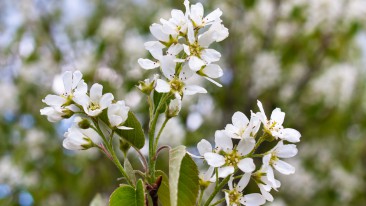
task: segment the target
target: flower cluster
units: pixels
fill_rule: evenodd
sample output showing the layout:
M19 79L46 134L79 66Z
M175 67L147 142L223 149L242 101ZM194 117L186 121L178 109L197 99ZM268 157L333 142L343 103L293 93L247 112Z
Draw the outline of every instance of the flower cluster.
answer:
M67 71L62 75L63 83L62 93L58 95L52 94L46 96L42 101L48 105L48 106L40 110L41 114L46 116L50 122L55 122L75 116L73 125L65 134L63 145L66 149L75 150L87 149L91 147L98 146L102 143L102 136L96 128L97 118L102 112L106 110L108 119L106 123L106 128L114 129L129 130L134 128L123 126L128 117L129 107L125 105L125 101L114 101L114 96L110 93L103 94L103 86L97 83L93 84L88 93L88 86L82 78L82 75L80 71L70 72L72 71Z
M197 145L200 155L209 165L209 174L205 173L205 179L200 181L206 183L210 180L212 182L218 181L218 178L225 178L228 182L229 190L224 190L227 205L261 205L268 201L273 201L273 196L269 193L272 189L277 190L280 186L280 182L274 178L274 170L286 175L292 174L296 171L294 167L281 159L294 157L298 152L295 144L285 144L285 142L295 143L300 141L301 134L297 130L283 127L285 113L278 108L274 109L269 120L265 113L261 102L257 101L260 112L255 113L251 112L251 116L250 120L242 112L236 112L232 117L232 124L226 125L225 129L216 131L215 136L215 141L216 147L212 148L211 144L206 140L201 140ZM258 185L261 194L258 193L245 195L242 194L243 189L247 186L251 179ZM261 154L256 153L258 147L265 141L272 142L278 140L277 144L270 150ZM262 163L260 167L254 163L253 158L262 157ZM233 185L233 179L241 178L236 185ZM262 124L262 135L257 135ZM212 168L216 168L215 174ZM243 175L237 174L242 172Z
M222 23L221 17L222 11L217 9L205 16L203 7L201 3L190 5L189 1L185 0L184 4L186 9L185 13L180 10L172 10L170 20L160 19L160 24L155 23L150 26L151 34L158 40L146 42L145 47L150 53L155 60L139 58L138 62L142 68L149 70L159 68L165 78L163 79L156 78L153 84L157 92L164 93L174 93L177 98L181 98L185 95L192 95L198 93L207 93L206 89L200 86L187 84L187 80L195 76L201 76L219 86L222 86L213 79L221 77L223 72L219 65L214 63L220 60L221 54L217 51L208 47L214 42L219 42L225 39L229 35L228 30ZM141 89L151 91L146 84L151 81L144 81Z

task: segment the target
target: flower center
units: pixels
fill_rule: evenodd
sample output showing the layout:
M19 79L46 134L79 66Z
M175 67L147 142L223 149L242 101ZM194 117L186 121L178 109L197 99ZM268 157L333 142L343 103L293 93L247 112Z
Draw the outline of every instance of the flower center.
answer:
M176 78L175 78L171 80L170 84L171 88L173 91L174 92L179 92L179 93L183 90L184 84L183 82Z
M91 103L89 106L90 111L91 110L95 110L100 109L100 105L92 102Z
M189 50L190 48L190 52L192 56L196 56L200 58L201 51L202 49L198 43L199 42L194 42L194 43L190 45Z
M236 166L240 160L240 156L236 150L234 150L230 153L226 153L225 156L225 161L226 165L231 166L237 167Z
M279 160L277 156L276 157L275 153L272 153L272 154L269 164L272 165L277 161Z
M242 196L242 194L238 191L236 189L232 189L234 190L230 190L228 193L230 206L231 205L233 204L240 205L240 199Z

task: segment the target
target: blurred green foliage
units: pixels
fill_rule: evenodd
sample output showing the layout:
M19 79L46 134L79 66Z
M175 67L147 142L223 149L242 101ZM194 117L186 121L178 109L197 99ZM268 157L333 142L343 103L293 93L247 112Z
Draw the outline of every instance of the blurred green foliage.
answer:
M239 110L247 114L252 110L257 111L256 100L260 99L268 111L279 106L286 114L285 126L295 128L302 132L302 141L299 145L299 156L292 162L298 170L294 176L281 178L283 186L275 196L276 205L316 206L331 205L366 205L366 143L364 135L366 128L365 79L366 35L365 31L366 3L361 0L346 1L314 0L232 0L222 1L202 1L207 11L218 7L223 10L224 23L229 29L230 37L215 47L223 54L221 65L224 70L222 89L203 81L210 94L185 99L181 115L166 132L166 142L174 145L185 144L193 152L196 143L202 138L212 137L215 130L223 128L230 120L233 113ZM105 198L120 184L118 171L110 161L95 150L76 152L65 151L62 147L63 132L68 128L70 121L52 124L39 114L39 110L45 106L41 101L52 89L54 77L64 70L81 70L87 83L99 82L104 85L105 92L112 92L117 98L125 100L147 128L148 109L142 95L135 87L138 81L148 77L150 73L138 68L137 59L148 55L142 43L150 39L148 26L162 17L167 18L172 8L183 9L183 1L163 0L150 1L146 0L95 0L89 1L57 0L19 1L4 0L0 2L0 119L0 205L88 205L98 192ZM166 153L161 153L158 167L167 172ZM136 157L131 153L131 163L134 168L142 167Z

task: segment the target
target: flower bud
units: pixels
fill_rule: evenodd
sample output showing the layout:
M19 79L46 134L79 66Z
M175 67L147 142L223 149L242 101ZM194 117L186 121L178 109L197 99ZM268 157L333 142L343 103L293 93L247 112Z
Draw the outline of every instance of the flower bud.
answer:
M73 117L74 112L68 109L64 109L62 113L61 117L67 119L71 117L72 115Z
M171 100L169 104L169 106L166 112L166 116L167 118L171 118L177 116L179 113L181 109L181 99L177 98L172 100Z
M129 143L121 138L120 139L120 147L119 147L121 151L122 151L126 158L127 153L131 146Z
M144 93L148 95L150 95L152 91L153 91L155 87L156 79L160 78L159 77L159 75L154 75L153 79L152 80L148 79L146 79L143 81L139 81L139 85L137 86L138 88L139 89Z
M86 129L90 128L90 124L89 120L85 119L82 119L82 120L78 122L78 126L82 129Z

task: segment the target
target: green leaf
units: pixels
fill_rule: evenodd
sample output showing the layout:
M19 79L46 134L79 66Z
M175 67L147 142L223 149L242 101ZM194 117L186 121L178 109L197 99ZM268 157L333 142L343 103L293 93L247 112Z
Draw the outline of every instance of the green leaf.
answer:
M134 128L131 130L116 130L116 133L127 141L132 145L139 149L140 149L144 146L145 142L145 138L144 133L142 127L140 123L133 113L130 111L128 115L128 118L124 124L124 126Z
M110 198L110 202L109 205L112 206L122 206L126 205L131 206L144 206L145 204L145 196L144 185L141 179L137 182L136 189L136 191L132 186L126 185L124 185L116 189L112 194Z
M169 178L170 198L171 206L192 206L196 204L196 200L198 195L199 185L198 170L196 164L186 152L185 146L178 146L170 151L169 168Z
M170 206L170 198L169 181L168 176L162 171L161 170L157 170L156 172L156 176L162 176L162 182L158 190L158 196L159 200L163 206Z
M127 158L127 156L124 161L124 168L128 176L134 185L136 185L136 178L133 168L131 164Z
M161 93L154 91L153 95L154 109L154 113L155 113L157 108L161 101L163 96L166 93ZM166 103L158 112L158 113L162 113L165 112L166 108Z

